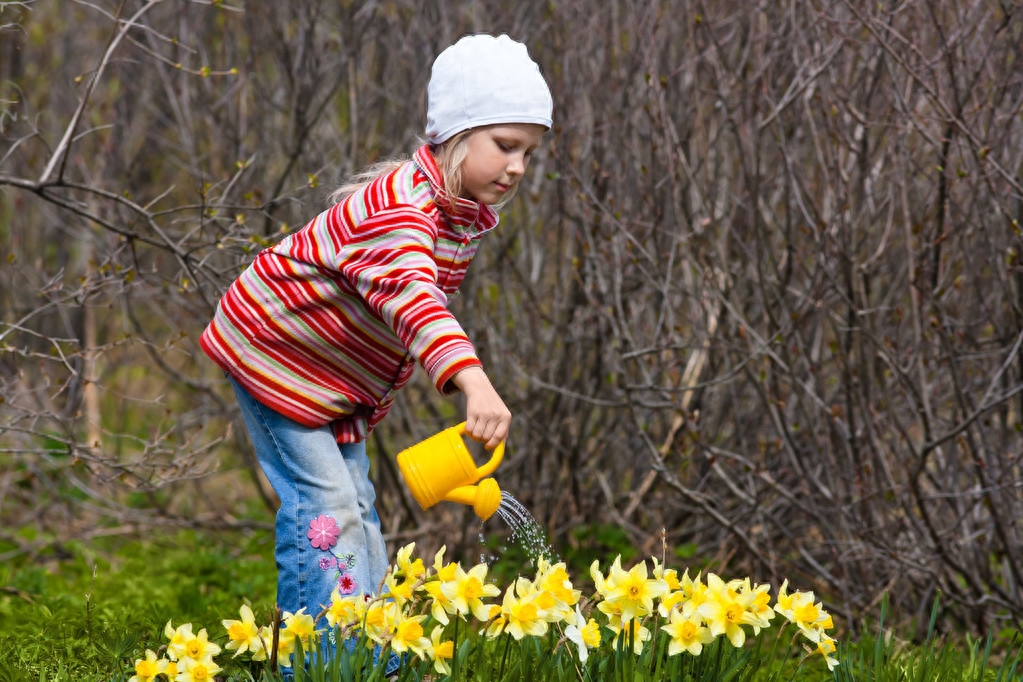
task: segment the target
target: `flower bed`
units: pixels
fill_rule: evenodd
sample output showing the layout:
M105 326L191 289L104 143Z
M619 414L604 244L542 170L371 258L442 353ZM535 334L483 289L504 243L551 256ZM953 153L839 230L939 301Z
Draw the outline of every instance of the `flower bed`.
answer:
M790 624L804 651L794 665L819 656L830 671L838 664L831 617L809 591L788 591L787 581L780 586L771 604L771 585L752 583L749 578L726 580L712 573L690 577L653 560L651 569L644 560L626 570L617 557L604 575L597 560L589 569L596 593L586 600L574 586L564 564L540 559L533 578L520 577L503 589L487 581L488 565L481 563L466 570L457 562L444 562L442 547L429 567L413 555L414 544L401 549L377 596L335 594L321 614L286 613L274 624L258 624L250 607L242 605L239 619L223 619L223 647L210 640L205 629L193 634L192 625L166 626L167 645L137 660L131 682L148 682L159 679L189 682L214 679L230 661L249 660L273 673L300 660L306 668L370 667L378 678L384 666L371 662L393 652L404 658L402 677L420 679L427 674L457 678L460 672L471 668L480 679L520 679L527 670L537 679L682 679L726 679L726 672L757 663L749 655L771 633L776 647L784 637L782 630ZM339 642L347 643L330 661L318 654ZM316 629L325 619L327 628Z

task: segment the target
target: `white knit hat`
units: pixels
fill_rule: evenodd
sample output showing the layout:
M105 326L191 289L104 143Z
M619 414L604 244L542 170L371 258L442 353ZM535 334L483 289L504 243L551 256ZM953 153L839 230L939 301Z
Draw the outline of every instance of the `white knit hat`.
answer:
M464 37L443 51L434 61L428 88L428 105L426 135L431 143L440 144L459 132L478 126L505 123L535 123L550 128L552 123L552 97L538 66L529 56L526 46L503 35L497 37L481 34Z

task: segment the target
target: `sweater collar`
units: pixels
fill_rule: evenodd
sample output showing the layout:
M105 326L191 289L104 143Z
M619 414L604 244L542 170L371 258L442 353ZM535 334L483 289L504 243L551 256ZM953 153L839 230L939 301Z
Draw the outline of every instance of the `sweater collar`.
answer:
M498 222L498 215L492 207L472 200L450 195L445 189L443 177L428 144L424 144L415 152L413 160L418 169L426 176L433 190L437 207L448 217L452 224L464 229L475 226L477 233L483 233L495 227Z

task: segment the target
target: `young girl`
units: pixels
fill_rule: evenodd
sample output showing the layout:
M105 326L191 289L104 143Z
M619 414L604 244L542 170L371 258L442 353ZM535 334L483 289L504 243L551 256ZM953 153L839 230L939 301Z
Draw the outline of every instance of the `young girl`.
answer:
M282 611L320 614L336 587L343 594L377 592L388 566L365 445L366 437L388 412L397 391L407 383L418 361L441 394L463 391L466 399L466 433L491 449L508 436L511 414L487 377L468 337L445 305L463 279L481 238L499 223L493 207L510 199L552 119L552 98L543 77L524 46L504 36L473 35L463 38L436 57L428 87L427 142L410 159L363 183L342 187L333 197L340 201L278 244L263 251L230 287L200 341L204 350L230 378L262 468L281 501L276 520L277 602Z

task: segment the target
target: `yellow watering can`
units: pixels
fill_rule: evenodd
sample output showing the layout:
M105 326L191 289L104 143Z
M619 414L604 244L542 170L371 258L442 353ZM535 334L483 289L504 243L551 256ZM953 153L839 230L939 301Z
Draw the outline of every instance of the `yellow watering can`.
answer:
M471 506L482 520L487 520L499 507L503 495L494 478L484 478L493 472L503 459L505 443L501 442L494 450L490 460L478 468L465 443L465 422L440 432L404 450L397 455L397 463L407 486L418 503L424 510L443 500Z

